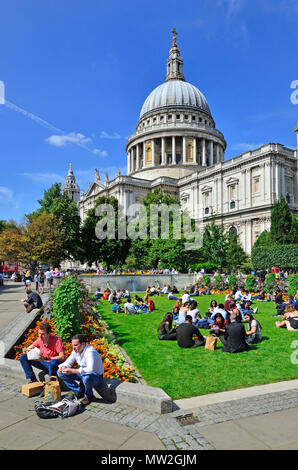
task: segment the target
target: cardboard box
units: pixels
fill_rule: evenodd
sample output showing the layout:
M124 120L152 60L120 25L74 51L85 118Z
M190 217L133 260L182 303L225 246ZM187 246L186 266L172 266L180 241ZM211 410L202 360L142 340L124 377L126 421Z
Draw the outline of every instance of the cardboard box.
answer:
M42 382L35 382L31 383L22 385L21 393L24 395L28 397L31 397L40 394L44 388L44 383Z

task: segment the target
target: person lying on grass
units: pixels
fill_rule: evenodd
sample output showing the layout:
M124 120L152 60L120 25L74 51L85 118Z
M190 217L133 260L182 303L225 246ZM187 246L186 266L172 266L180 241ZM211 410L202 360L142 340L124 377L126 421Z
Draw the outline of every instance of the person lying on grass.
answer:
M277 328L281 328L286 326L289 331L298 331L298 312L295 308L294 305L288 305L285 309L285 314L283 315L282 322L278 321L274 322Z

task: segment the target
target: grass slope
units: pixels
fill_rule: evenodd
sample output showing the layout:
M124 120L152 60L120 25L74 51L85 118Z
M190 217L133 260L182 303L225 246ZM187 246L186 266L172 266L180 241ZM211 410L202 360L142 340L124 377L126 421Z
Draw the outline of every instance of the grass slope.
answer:
M250 351L236 354L222 353L222 345L219 340L216 351L209 351L201 347L193 349L180 349L175 341L159 341L157 335L157 328L165 313L171 311L175 301L169 301L166 295L161 297L153 297L157 310L149 314L135 315L114 314L110 312L110 304L106 300L99 308L100 313L112 329L120 344L125 350L148 385L161 388L173 399L184 398L274 382L293 379L298 377L298 364L291 364L291 355L294 350L291 344L294 340L298 340L298 333L276 328L274 323L279 318L271 317L276 311L273 303L261 302L254 302L254 306L258 306L259 312L254 316L261 322L263 340L259 345L251 345ZM212 295L196 297L202 315L206 312L210 303L211 299L215 298L219 304L224 301L224 295ZM209 335L208 330L200 330L204 336Z

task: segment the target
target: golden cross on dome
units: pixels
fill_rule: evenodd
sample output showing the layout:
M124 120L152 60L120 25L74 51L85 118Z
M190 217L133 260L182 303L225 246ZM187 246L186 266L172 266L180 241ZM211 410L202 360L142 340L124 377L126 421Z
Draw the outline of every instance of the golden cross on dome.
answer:
M178 34L175 29L174 27L171 31L173 34L173 42L172 47L176 47L177 46L176 41L176 35Z

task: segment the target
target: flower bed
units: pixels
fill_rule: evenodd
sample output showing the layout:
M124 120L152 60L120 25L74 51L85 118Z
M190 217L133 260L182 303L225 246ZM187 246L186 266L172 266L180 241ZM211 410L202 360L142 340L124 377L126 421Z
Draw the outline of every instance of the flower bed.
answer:
M81 323L81 333L84 333L87 337L88 344L94 347L99 353L102 359L104 368L104 377L111 379L115 379L126 382L136 382L135 371L131 366L127 365L118 347L112 341L108 331L102 324L95 308L91 306L88 297L85 297L80 309ZM38 332L40 324L45 320L38 320L33 328L29 330L21 344L14 346L15 351L15 355L14 359L18 360L22 353L22 349L32 344L38 337ZM71 341L63 341L66 359L72 353L72 345ZM51 326L53 336L58 334L56 332L56 327L54 319L46 320Z

